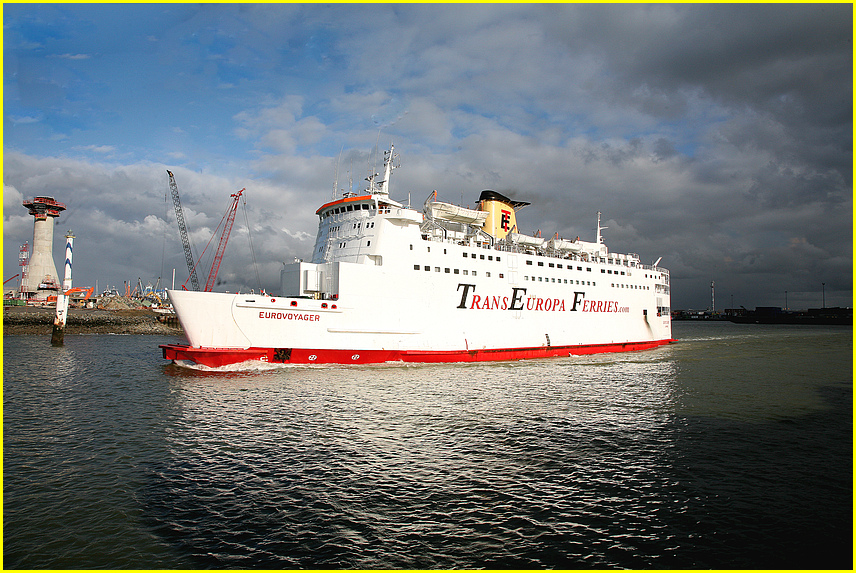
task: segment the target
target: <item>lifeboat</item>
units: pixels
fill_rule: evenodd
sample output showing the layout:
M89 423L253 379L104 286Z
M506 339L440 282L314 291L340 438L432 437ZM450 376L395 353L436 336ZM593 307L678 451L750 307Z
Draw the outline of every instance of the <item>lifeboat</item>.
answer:
M445 220L453 222L462 223L480 227L484 225L488 213L484 211L470 209L458 206L450 203L434 201L429 203L430 214L433 218Z
M548 242L547 247L554 250L562 252L578 252L582 249L582 245L579 242L562 239L554 238Z
M515 233L509 233L510 240L514 243L525 246L538 247L542 246L546 240L542 237L537 237Z

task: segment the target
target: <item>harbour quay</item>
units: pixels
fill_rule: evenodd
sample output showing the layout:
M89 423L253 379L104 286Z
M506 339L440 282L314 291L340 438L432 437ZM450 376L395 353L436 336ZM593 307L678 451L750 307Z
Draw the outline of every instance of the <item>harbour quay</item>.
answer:
M131 309L109 310L94 308L73 308L69 310L66 327L67 334L156 334L160 335L181 334L181 329L177 321L162 320L160 315L148 309ZM3 334L8 335L51 335L56 310L48 307L18 306L4 306L3 315Z

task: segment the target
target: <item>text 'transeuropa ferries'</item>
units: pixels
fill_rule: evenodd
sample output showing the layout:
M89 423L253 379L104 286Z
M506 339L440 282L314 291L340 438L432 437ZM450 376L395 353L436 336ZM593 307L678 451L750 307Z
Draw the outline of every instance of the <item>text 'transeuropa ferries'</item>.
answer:
M298 364L357 364L389 362L467 362L537 358L648 349L671 342L669 270L641 264L638 254L611 254L602 239L599 213L595 242L527 236L517 233L515 211L528 204L492 191L482 191L477 210L439 201L434 191L419 211L390 198L389 183L396 156L392 147L386 152L383 180L372 176L364 193L350 193L317 209L319 229L311 260L283 265L280 296L170 290L169 295L189 343L161 345L165 359L217 367L249 361Z

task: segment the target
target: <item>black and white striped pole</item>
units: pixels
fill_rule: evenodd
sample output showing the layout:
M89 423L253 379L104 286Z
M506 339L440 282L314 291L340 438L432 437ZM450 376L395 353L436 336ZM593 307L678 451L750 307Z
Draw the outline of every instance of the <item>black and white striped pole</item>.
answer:
M61 291L57 296L56 311L51 340L51 346L64 346L64 329L66 324L69 304L69 297L68 292L72 287L72 266L73 240L75 237L69 229L66 238L65 272Z

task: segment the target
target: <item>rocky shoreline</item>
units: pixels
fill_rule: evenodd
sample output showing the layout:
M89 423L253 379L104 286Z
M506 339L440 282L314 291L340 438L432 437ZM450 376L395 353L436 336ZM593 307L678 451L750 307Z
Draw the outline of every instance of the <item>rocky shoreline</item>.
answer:
M113 310L91 309L70 309L65 330L65 334L137 334L182 335L182 330L176 321L160 322L160 315L149 310ZM48 335L52 333L55 310L51 308L25 307L4 307L3 320L3 334L14 335Z

